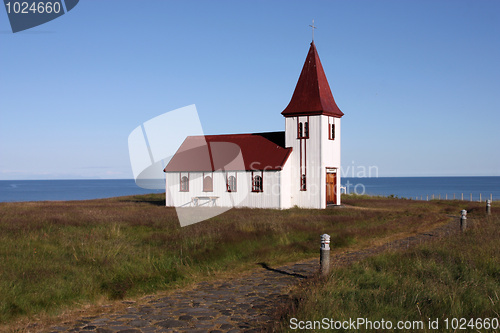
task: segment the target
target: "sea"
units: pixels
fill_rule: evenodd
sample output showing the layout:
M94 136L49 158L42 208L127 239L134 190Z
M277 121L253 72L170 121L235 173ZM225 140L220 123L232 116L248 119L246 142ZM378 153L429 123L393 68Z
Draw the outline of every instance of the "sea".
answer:
M139 194L162 193L166 190L158 190L144 189L136 185L134 179L81 179L79 180L0 180L0 202L44 201L60 201L83 200L106 198Z
M483 176L481 177L388 177L366 178L342 178L342 185L347 193L364 194L378 196L391 196L395 197L419 200L444 199L454 199L476 201L483 201L489 199L495 200L500 200L500 176Z
M421 200L442 199L460 199L477 201L489 199L500 200L500 176L490 177L388 177L366 178L342 178L341 182L347 193L365 194L377 196L391 196L395 197ZM163 189L154 190L142 188L136 185L133 179L111 180L0 180L0 202L43 201L55 201L84 200L153 193L164 193Z

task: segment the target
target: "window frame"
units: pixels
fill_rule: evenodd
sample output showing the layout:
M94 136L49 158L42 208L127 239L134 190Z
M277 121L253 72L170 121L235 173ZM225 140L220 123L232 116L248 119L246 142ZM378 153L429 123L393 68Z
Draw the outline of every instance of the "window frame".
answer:
M227 175L226 173L226 191L231 193L236 192L237 192L237 174L233 175ZM234 184L230 184L230 181L232 177L234 180ZM233 186L229 186L231 185L235 185ZM233 189L232 187L233 187L235 188Z
M305 173L301 175L300 180L300 191L307 191L307 180L306 175Z
M335 119L333 117L329 117L328 128L329 140L335 140L336 133L335 132ZM329 121L331 120L332 122Z
M256 173L254 176L254 171L252 171L252 192L259 193L263 192L263 171L260 171L260 173ZM258 185L257 182L257 177L260 178L260 182Z
M305 120L306 121L300 121L299 117L297 117L297 139L309 139L309 129L310 131L309 122L309 116L307 116Z
M182 174L183 173L179 173L179 181L180 179L179 187L179 191L182 192L189 192L189 173L187 173L187 176ZM187 181L183 181L184 177L186 180ZM183 186L184 185L186 186Z
M333 123L329 123L329 140L335 140L335 124Z
M205 173L204 171L203 176L203 180L202 178L203 186L203 192L213 192L213 173ZM211 187L209 191L205 186L205 179L206 177L210 178L211 183Z

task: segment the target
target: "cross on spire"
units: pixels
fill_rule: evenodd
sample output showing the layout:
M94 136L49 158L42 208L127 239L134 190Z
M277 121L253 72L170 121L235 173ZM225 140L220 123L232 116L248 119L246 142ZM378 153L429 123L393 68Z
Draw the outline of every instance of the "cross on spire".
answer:
M312 25L308 25L312 28L312 40L314 43L314 29L315 29L318 27L314 26L314 18L312 21Z

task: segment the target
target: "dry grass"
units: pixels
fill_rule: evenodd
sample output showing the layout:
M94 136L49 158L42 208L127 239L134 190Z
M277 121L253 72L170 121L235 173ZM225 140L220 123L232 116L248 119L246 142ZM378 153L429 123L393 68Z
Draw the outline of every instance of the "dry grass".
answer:
M163 207L164 195L148 195L86 201L55 202L1 203L0 208L0 305L0 324L10 325L17 320L32 320L40 316L52 316L90 304L137 297L143 295L185 286L195 282L255 268L255 263L264 262L273 265L306 259L317 255L320 234L327 233L332 236L332 246L336 252L366 247L398 237L414 234L447 222L449 213L459 213L459 203L414 201L389 199L346 198L345 202L364 209L344 208L320 210L291 209L287 210L245 209L233 209L212 219L183 228L179 226L174 209ZM471 206L472 214L481 207Z
M275 331L283 332L324 331L325 327L311 330L299 329L294 330L292 318L303 321L320 321L324 318L345 321L350 319L365 318L372 322L384 320L395 324L399 321L420 321L424 323L424 329L415 330L420 332L454 332L451 326L446 329L445 324L446 318L450 321L454 318L465 318L470 325L470 319L500 318L500 248L497 243L500 232L500 207L496 202L490 217L486 217L484 204L477 203L436 201L431 203L446 213L457 212L457 208L469 208L468 230L440 240L420 245L412 249L404 251L391 250L346 267L335 269L327 279L318 279L294 291L293 299L282 311L281 322L274 327ZM354 329L347 327L334 331L345 332L370 332L376 330L361 326ZM470 326L465 326L466 332L499 332L500 329L474 329ZM429 318L439 321L439 329L428 329ZM376 200L371 206L383 206L383 201ZM397 205L402 209L401 200Z

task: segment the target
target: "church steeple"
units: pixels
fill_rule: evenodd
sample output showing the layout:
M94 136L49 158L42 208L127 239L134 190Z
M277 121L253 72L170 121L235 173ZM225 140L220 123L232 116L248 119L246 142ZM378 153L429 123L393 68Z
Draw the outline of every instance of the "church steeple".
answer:
M307 57L290 102L281 114L286 117L302 116L309 115L327 115L339 118L344 115L342 111L337 106L332 94L318 54L313 40L312 42Z

